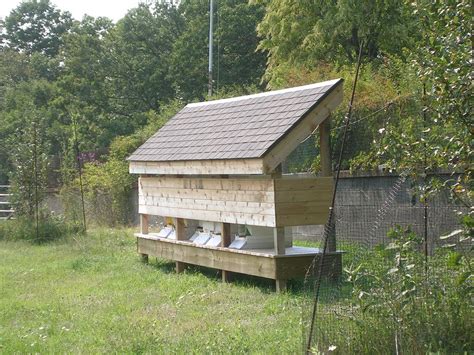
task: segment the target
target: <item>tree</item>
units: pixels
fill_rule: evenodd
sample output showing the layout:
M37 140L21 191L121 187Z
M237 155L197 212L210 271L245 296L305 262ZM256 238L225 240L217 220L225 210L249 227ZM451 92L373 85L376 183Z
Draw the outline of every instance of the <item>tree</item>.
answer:
M422 31L422 38L412 53L411 58L413 62L411 81L413 95L417 98L418 104L417 112L408 119L393 122L383 131L379 141L381 145L377 155L379 163L383 162L395 170L418 170L421 163L428 171L442 168L464 173L466 183L472 177L472 106L473 102L472 83L473 76L471 64L472 56L472 25L471 21L472 5L469 1L446 2L442 1L419 1L414 4L413 11L418 16ZM466 187L459 187L460 192Z
M173 99L175 94L172 83L173 79L169 74L170 61L173 44L182 31L184 20L178 8L173 4L156 2L152 5L140 4L137 8L130 10L123 19L119 21L106 40L109 51L109 63L107 79L110 83L110 91L111 105L117 113L130 115L146 112L150 110L159 110L161 104Z
M414 3L415 13L419 16L423 31L423 39L415 52L414 59L415 66L422 81L426 88L425 106L432 126L437 127L443 127L444 132L434 138L431 131L427 132L432 152L442 159L444 167L450 167L454 170L465 172L465 183L470 184L472 176L473 139L472 120L472 110L474 99L472 84L474 76L472 70L472 50L473 46L472 29L472 2L467 0L453 1L430 1L422 0ZM459 191L464 190L469 187L463 184L456 187Z
M54 7L48 0L29 0L20 3L5 19L4 24L4 32L1 37L2 46L25 52L29 54L37 52L52 57L57 54L62 43L62 37L70 28L72 24L72 20L71 15L67 12L62 12Z
M402 2L395 0L365 0L361 1L347 0L294 1L288 0L267 1L263 0L258 0L254 2L267 4L265 16L258 27L258 34L263 37L260 48L269 52L267 76L270 80L273 74L279 67L288 63L303 63L308 67L314 67L321 63L354 63L357 59L359 48L363 43L363 58L370 60L376 60L381 56L392 55L402 56L404 48L410 47L417 35L415 18L411 15L409 7Z
M130 130L121 131L121 121L128 121L128 117L124 117L120 120L111 118L110 97L110 80L108 76L110 72L109 48L104 40L114 26L108 18L93 18L86 15L81 22L75 23L70 32L64 38L64 45L59 57L62 63L62 72L56 83L59 94L51 105L60 115L57 125L63 127L66 134L66 141L71 135L71 114L78 114L78 139L85 143L84 148L90 150L106 147L110 142L109 136L128 133Z
M214 14L215 31L214 42L215 53L214 64L214 79L216 88L223 88L227 86L245 86L258 85L264 72L265 64L265 53L256 52L259 39L256 32L256 27L264 12L264 7L260 5L251 5L243 0L215 0L216 8ZM197 1L182 1L180 8L185 20L185 28L174 44L170 74L176 87L177 95L187 101L204 98L207 91L208 79L208 45L209 23L209 2L205 0Z
M17 131L10 137L9 142L10 159L13 166L10 176L10 182L12 185L12 201L15 207L15 212L20 216L39 219L39 211L40 205L44 198L47 185L48 151L49 153L48 145L44 133L44 125L41 119L41 112L35 111L29 111L29 117L30 125Z

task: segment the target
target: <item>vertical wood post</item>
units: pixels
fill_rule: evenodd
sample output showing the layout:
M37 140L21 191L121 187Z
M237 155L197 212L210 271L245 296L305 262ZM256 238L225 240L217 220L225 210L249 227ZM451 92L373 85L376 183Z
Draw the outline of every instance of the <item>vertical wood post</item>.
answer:
M279 293L285 292L287 289L287 282L286 280L278 279L275 281L276 287L276 292Z
M274 230L274 248L275 254L280 255L284 255L285 253L285 232L284 227L275 227Z
M277 227L275 228L274 229L274 244L275 252L277 255L281 255L285 254L285 232L284 227ZM275 282L276 288L276 292L280 293L286 291L286 282L288 282L284 279L276 279Z
M320 141L320 154L321 176L329 177L333 176L332 168L331 153L330 139L331 123L331 116L326 119L319 125ZM327 249L328 252L336 252L336 232L334 218L329 229Z
M231 239L230 224L228 223L222 223L221 230L221 247L228 247L231 243ZM225 282L229 282L230 280L231 274L230 272L226 270L222 270L222 281Z
M146 214L141 214L139 215L140 225L140 234L145 234L145 235L149 233L149 226L148 215ZM148 263L148 255L146 254L140 254L142 262L147 263Z
M140 223L140 233L143 234L148 234L149 232L149 224L148 215L146 214L141 214L139 215Z
M327 119L322 122L319 126L320 140L320 154L321 176L332 176L331 148L330 145L330 136L331 120L329 116Z
M180 218L176 218L175 220L176 236L176 240L186 240L185 222L184 219ZM185 268L185 263L181 262L176 262L176 272L179 273L183 272Z

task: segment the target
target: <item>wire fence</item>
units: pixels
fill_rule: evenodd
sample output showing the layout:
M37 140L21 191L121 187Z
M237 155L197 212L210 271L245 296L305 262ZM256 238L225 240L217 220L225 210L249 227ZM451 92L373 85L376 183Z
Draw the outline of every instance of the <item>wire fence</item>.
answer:
M387 353L468 352L474 350L474 341L468 330L474 326L472 314L472 273L469 268L472 254L472 240L463 236L460 218L469 215L470 208L453 200L451 191L443 189L425 201L420 200L419 192L426 184L426 180L413 178L404 174L394 174L378 171L370 174L353 175L343 171L336 193L333 221L329 226L301 226L293 229L293 237L309 240L323 246L329 235L334 234L336 239L336 253L342 254L342 268L328 255L335 252L324 248L323 255L315 259L305 279L302 313L302 347L305 353L337 354L358 353ZM315 134L301 143L282 166L284 173L314 173L318 168L318 149ZM351 129L360 131L371 119L375 130L382 126L395 105L391 104L365 119L354 120ZM346 166L348 161L363 150L355 144L350 144L343 156ZM433 173L427 178L443 182L457 177L455 173ZM337 151L341 143L339 138L331 146ZM331 278L326 276L326 270L334 268Z

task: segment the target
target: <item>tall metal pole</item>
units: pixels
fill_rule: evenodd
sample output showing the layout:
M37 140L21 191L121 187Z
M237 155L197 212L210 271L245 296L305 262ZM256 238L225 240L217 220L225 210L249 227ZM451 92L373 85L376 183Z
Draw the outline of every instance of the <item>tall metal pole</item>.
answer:
M212 74L213 60L213 16L214 0L210 0L210 9L209 14L210 12L209 25L209 57L208 78L208 97L212 96L213 89L212 86L212 82L213 78Z

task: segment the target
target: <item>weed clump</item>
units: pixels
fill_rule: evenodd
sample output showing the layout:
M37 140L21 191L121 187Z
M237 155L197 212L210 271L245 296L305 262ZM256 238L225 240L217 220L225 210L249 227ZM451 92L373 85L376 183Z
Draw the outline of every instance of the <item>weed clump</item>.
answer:
M36 230L36 220L22 216L17 219L4 221L0 225L0 240L11 241L27 241L36 244L41 244L58 240L79 232L82 230L82 226L66 223L62 217L58 216L44 216L44 218L40 218L38 224L38 230Z

